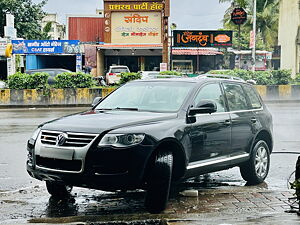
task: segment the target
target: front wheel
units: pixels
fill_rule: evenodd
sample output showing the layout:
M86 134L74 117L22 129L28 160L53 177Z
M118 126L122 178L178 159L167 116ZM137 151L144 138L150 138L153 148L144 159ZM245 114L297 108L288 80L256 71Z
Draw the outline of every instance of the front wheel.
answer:
M240 171L243 178L246 181L250 184L257 184L262 183L267 176L269 171L270 161L270 152L268 146L265 141L261 140L254 145L249 161L240 166Z
M145 205L147 209L150 213L159 213L166 208L169 196L170 190L171 181L173 164L173 156L171 152L159 152L157 155L149 174L150 174L147 182L148 188L145 201Z
M55 198L64 198L69 197L73 187L69 185L65 185L57 182L47 181L46 180L46 185L48 193L54 197Z

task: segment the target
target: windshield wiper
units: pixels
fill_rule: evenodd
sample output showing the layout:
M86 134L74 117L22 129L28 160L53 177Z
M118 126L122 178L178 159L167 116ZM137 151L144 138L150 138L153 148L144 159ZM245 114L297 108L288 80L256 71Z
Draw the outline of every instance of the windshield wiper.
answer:
M140 109L136 108L124 107L117 107L112 110L126 110L133 111L137 111Z

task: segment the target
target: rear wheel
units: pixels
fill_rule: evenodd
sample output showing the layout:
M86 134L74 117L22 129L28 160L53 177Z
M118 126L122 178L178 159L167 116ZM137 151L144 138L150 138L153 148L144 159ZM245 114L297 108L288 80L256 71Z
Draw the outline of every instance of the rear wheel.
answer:
M73 187L69 185L65 185L57 182L47 181L46 180L46 185L48 193L54 197L57 198L64 198L69 197Z
M170 190L171 181L173 164L173 156L171 152L159 152L156 157L153 167L151 168L149 178L147 184L148 184L148 188L145 201L145 205L147 209L150 213L159 213L166 208L169 196Z
M270 161L270 152L268 146L265 141L261 140L254 145L249 161L240 166L240 171L243 178L245 180L250 184L257 184L262 183L267 176L269 171Z

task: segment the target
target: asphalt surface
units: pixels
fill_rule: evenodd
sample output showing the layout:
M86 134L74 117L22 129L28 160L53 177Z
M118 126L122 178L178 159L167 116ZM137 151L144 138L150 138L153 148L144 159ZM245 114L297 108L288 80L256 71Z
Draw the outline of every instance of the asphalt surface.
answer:
M161 218L170 218L168 224L253 224L292 224L300 224L298 217L283 213L288 209L287 201L292 195L292 191L288 189L288 178L294 179L291 175L294 170L297 158L300 153L300 141L299 137L300 129L300 103L285 103L279 104L273 103L267 105L273 116L274 128L274 152L271 157L271 164L269 176L262 185L248 188L239 174L239 170L235 168L229 170L211 174L205 181L187 183L182 187L188 189L193 188L198 190L201 195L206 195L206 200L199 198L191 199L176 196L171 199L169 207L163 216L153 217L147 215L143 206L144 192L136 192L124 194L120 193L107 193L77 188L73 192L73 197L66 202L56 202L50 198L45 189L44 183L31 178L27 173L25 168L26 154L26 142L38 124L51 120L58 117L77 112L83 111L87 108L41 109L0 109L0 224L15 223L25 223L31 218L31 222L50 223L75 222L89 220L91 215L99 215L102 219L109 215L108 220L140 220L147 217L147 224L161 224ZM258 205L250 199L259 194L264 206ZM209 222L207 217L212 216L216 219ZM273 223L269 223L273 217L278 219ZM53 220L53 218L70 218L63 220ZM249 215L249 218L241 219L242 215ZM253 207L248 207L249 201L253 203ZM281 222L284 218L291 223ZM182 215L179 220L175 215ZM238 209L243 213L236 214ZM205 208L202 203L209 204ZM253 218L251 223L247 219ZM183 216L188 213L188 217Z

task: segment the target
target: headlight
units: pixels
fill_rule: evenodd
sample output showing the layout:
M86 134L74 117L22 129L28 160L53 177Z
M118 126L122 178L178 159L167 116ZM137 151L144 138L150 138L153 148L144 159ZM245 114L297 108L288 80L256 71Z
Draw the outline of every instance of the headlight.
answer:
M127 147L136 145L140 144L144 140L145 134L106 134L101 140L98 146L104 146L123 147Z
M30 139L34 140L34 142L37 138L41 130L40 128L39 128L35 130Z

